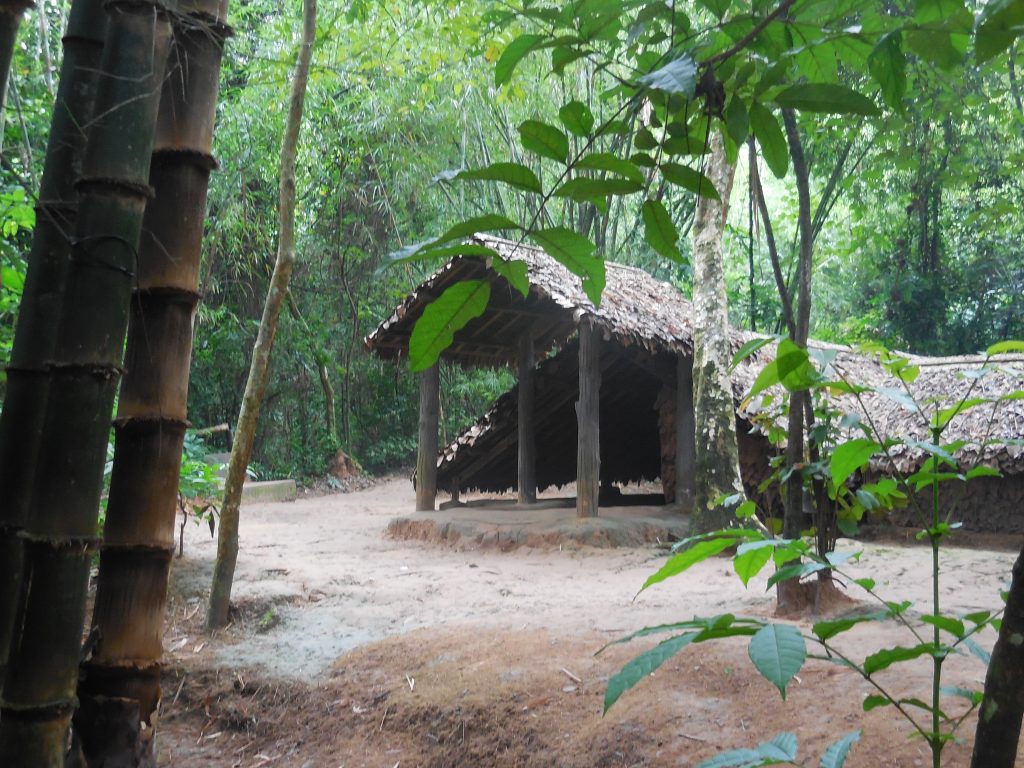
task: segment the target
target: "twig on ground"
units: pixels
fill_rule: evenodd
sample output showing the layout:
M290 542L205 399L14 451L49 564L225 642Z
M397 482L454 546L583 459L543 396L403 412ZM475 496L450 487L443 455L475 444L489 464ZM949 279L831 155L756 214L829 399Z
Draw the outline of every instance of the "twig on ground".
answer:
M565 668L564 667L559 670L571 679L577 683L582 684L583 680Z

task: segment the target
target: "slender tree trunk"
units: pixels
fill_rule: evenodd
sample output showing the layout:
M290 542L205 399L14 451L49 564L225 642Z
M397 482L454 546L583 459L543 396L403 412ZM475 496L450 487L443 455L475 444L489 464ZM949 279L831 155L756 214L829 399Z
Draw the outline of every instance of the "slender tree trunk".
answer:
M295 259L294 221L296 188L295 174L296 152L301 124L309 70L316 30L316 0L303 0L303 32L291 88L290 102L281 151L279 203L279 235L276 262L269 287L240 412L225 484L225 493L221 511L217 553L207 617L207 628L214 629L225 626L228 620L231 589L238 549L239 506L246 469L250 459L260 407L266 388L275 333Z
M1013 566L1011 584L999 633L986 674L983 701L979 713L971 764L971 768L1011 768L1015 767L1024 709L1024 643L1020 642L1024 634L1024 548Z
M174 525L186 414L193 325L209 175L216 163L211 153L221 57L228 30L224 23L227 6L219 0L189 0L176 18L175 37L163 86L150 178L155 197L146 210L128 333L125 376L120 393L113 469L93 618L96 642L91 655L82 665L78 691L80 707L73 719L77 738L89 765L154 765L152 717L160 696L159 676L168 571L174 547Z
M32 7L32 0L0 0L0 147L2 147L2 141L7 90L11 64L18 31L23 16L26 9ZM40 25L45 23L44 8L40 7ZM52 92L52 87L50 83L49 66L46 70L48 86Z
M601 331L589 324L581 323L578 327L579 349L579 398L576 403L577 427L577 517L596 517L599 513L600 478L600 393L602 374L600 359L602 342Z
M720 134L714 133L711 138L711 152L708 162L708 176L721 197L721 203L702 196L698 201L694 223L693 263L694 271L693 305L694 309L694 363L693 367L696 452L694 507L691 526L694 534L732 526L735 521L732 510L713 503L717 496L742 492L735 424L735 405L729 371L732 355L722 254L722 241L735 169L726 159L724 143Z
M436 363L419 374L419 399L418 422L417 457L415 481L416 485L415 511L434 511L436 501L437 477L438 437L440 402L440 364Z
M53 65L50 52L49 39L49 25L47 15L47 0L38 0L38 8L39 47L43 63L43 69L44 81L51 97L55 96L53 77Z
M3 477L4 495L0 507L0 694L2 690L11 633L17 622L24 549L20 534L26 524L32 476L48 386L46 363L51 359L77 208L77 198L74 187L79 175L84 136L79 126L87 124L91 113L104 32L101 0L76 0L72 6L64 43L65 50L57 99L54 107L36 215L37 219L14 340L3 409L0 415L0 471Z
M147 182L170 26L165 5L134 0L106 3L109 27L97 84L94 119L91 124L79 184L79 210L62 308L49 371L50 383L33 474L22 577L23 609L12 639L0 713L0 764L46 766L62 764L68 725L74 703L91 550L95 547L98 506L112 410L119 376L144 209L150 192Z

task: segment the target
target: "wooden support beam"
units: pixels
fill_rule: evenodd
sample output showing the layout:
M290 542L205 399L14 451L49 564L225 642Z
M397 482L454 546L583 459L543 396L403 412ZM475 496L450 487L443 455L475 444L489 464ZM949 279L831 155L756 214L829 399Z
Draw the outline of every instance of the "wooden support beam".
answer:
M576 404L578 428L577 455L577 517L594 517L598 515L598 503L600 480L600 440L599 417L601 373L600 360L601 330L581 322L579 329L579 399Z
M676 405L675 427L676 435L675 470L675 502L688 512L693 510L695 486L695 466L696 462L694 401L693 396L693 357L678 356L677 363Z
M416 511L431 511L435 510L437 474L439 407L439 368L436 362L432 367L421 373L420 384L418 445L416 479Z
M519 350L518 391L518 503L523 504L531 504L536 502L536 461L534 355L533 338L529 333L524 333L520 339Z

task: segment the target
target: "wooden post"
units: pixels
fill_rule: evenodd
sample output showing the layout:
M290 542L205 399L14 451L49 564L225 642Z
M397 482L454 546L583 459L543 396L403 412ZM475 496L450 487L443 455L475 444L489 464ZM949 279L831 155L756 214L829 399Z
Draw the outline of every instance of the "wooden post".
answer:
M532 335L527 331L520 339L518 369L518 503L523 504L533 504L536 500L536 466L534 366L534 348Z
M577 473L577 517L597 517L600 479L600 444L599 413L601 376L600 359L600 330L582 323L579 327L579 399L576 404L578 427Z
M437 471L439 405L439 369L436 363L432 367L422 372L420 379L419 421L416 478L416 511L431 511L435 510Z
M677 361L676 414L675 424L676 438L675 467L675 502L687 511L692 511L694 503L696 452L695 447L695 420L693 390L693 358L680 356Z

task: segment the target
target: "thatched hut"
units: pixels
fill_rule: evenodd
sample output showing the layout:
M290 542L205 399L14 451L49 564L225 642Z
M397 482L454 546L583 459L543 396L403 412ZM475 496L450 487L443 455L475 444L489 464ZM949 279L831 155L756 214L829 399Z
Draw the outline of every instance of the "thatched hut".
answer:
M537 490L578 481L577 510L582 515L596 512L602 492L610 502L614 485L661 478L665 501L692 504L694 441L692 386L693 333L691 305L678 290L636 268L609 263L601 306L596 309L583 292L579 278L538 249L497 238L478 236L476 241L527 265L531 288L525 299L480 257L456 257L427 279L365 340L368 348L386 359L406 356L412 328L428 303L460 279L488 280L492 296L486 312L457 333L442 358L464 366L516 366L520 383L496 400L490 411L437 452L437 368L422 375L417 509L433 509L437 487L449 490L455 499L465 490L504 492L516 488L520 504L534 501ZM1024 435L1024 400L1000 404L998 443L981 440L992 410L979 409L957 417L950 428L954 437L968 440L956 455L965 467L998 464L1005 478L974 480L972 491L1008 510L999 527L1024 530L1024 514L1016 527L1009 525L1010 509L1024 501L1024 457L1017 439ZM751 494L767 474L771 445L753 423L762 401L746 402L743 396L774 351L767 346L735 371L733 383L744 485ZM954 397L971 385L960 373L980 364L976 358L938 359L912 358L922 371L913 388L923 399L938 394ZM920 435L898 403L876 394L841 404L851 412L866 407L884 433ZM815 344L834 353L833 365L859 383L896 385L877 362L839 346ZM999 371L975 384L998 394L1024 386L1020 361L1008 361ZM903 471L924 460L924 451L908 449L894 457ZM600 431L596 443L579 439L583 420ZM582 341L599 347L598 362L581 355ZM981 508L965 518L975 527L985 527ZM732 342L736 349L753 335L735 329Z

